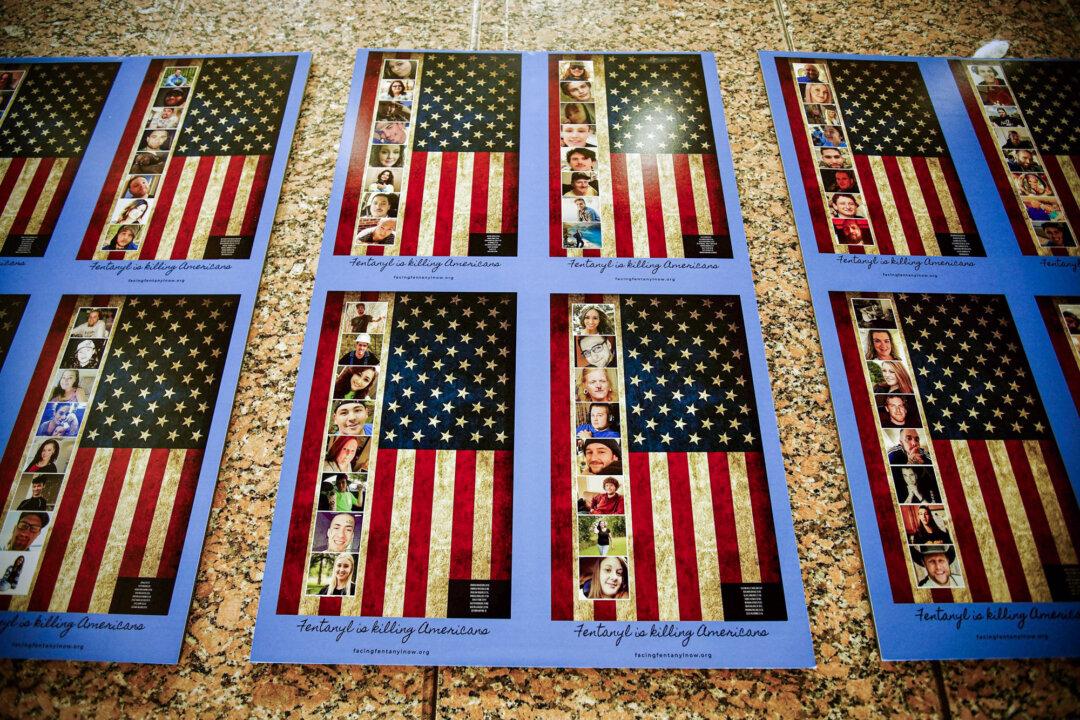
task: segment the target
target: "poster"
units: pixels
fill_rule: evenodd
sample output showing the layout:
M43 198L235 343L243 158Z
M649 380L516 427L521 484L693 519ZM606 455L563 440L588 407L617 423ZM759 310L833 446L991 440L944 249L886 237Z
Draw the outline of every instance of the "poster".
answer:
M253 661L381 664L624 667L806 667L813 659L778 439L714 61L706 54L545 54L361 50L357 57L287 443L252 654ZM621 148L617 112L644 117L650 104L614 103L613 96L645 85L635 74L679 81L667 99L686 98L664 123L687 140ZM596 162L564 173L559 159L577 148ZM562 247L567 226L596 241L592 247Z
M4 262L0 277L0 337L5 357L0 376L9 393L0 415L7 439L0 458L0 654L9 657L171 663L178 657L244 345L308 65L307 55L56 61L59 71L32 84L45 63L25 60L0 130L5 138L23 100L46 104L64 101L64 92L86 97L88 119L82 136L67 128L64 113L36 127L36 137L21 141L39 154L9 159L3 217L20 250ZM56 134L70 137L71 148L54 148ZM262 145L248 148L253 133L263 135Z
M883 660L1066 656L1075 654L1080 636L1078 466L1075 353L1073 299L1080 270L1071 228L1075 220L1075 138L1062 128L1070 111L1058 95L1075 79L1075 62L973 60L761 53L761 60L788 179L830 380Z

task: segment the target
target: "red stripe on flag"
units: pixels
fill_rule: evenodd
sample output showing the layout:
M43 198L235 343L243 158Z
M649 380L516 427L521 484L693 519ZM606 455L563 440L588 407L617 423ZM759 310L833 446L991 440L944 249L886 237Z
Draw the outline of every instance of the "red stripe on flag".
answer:
M675 186L679 211L680 228L683 235L698 235L697 217L698 210L695 204L689 160L687 154L675 154L672 156L675 176Z
M157 573L157 578L175 578L178 570L199 477L203 454L202 450L190 449L185 454L176 493L172 500L172 509Z
M369 55L364 77L359 107L352 139L349 162L336 233L334 249L334 255L350 255L358 211L362 198L364 176L370 150L369 142L372 119L382 63L382 53L374 52Z
M27 158L17 157L12 159L2 179L0 179L0 210L7 210L7 204L26 163Z
M705 174L706 187L714 235L727 237L729 233L727 224L726 207L724 203L723 190L717 155L703 155L702 157Z
M80 163L79 159L70 157L62 173L56 189L49 200L49 204L43 218L38 232L42 235L51 234L69 192Z
M616 256L621 257L634 257L633 233L625 156L621 154L610 154L610 170L612 186L612 206L616 245Z
M338 596L319 597L319 615L328 616L339 616L341 612L342 597Z
M1015 479L1029 524L1040 561L1043 566L1060 564L1060 559L1052 533L1042 502L1022 441L1016 440L1005 440L1005 445L1013 475Z
M707 453L711 491L714 528L717 543L717 557L721 584L742 582L740 558L728 459L727 453Z
M41 158L28 187L22 203L8 232L9 236L16 236L24 234L33 214L42 200L42 190L55 163L55 158Z
M909 255L916 256L922 256L926 254L921 235L908 195L908 191L896 158L891 156L885 156L881 158L889 182L890 192L900 220L909 249Z
M368 616L381 616L383 612L388 555L389 538L392 524L393 501L397 464L397 448L380 448L372 492L371 511L369 515L369 536L361 601L361 614Z
M415 453L415 461L410 493L411 501L403 607L403 617L424 617L426 613L426 598L430 551L432 502L433 498L436 450L417 449Z
M951 159L947 156L943 156L938 159L941 170L946 183L960 222L961 230L965 233L977 233L977 228L957 173Z
M415 256L417 253L420 222L426 178L427 158L427 152L415 152L411 153L408 171L409 175L404 217L399 213L400 230L401 234L400 254L404 256ZM368 248L367 252L371 255L374 248Z
M504 162L502 196L503 209L502 216L502 233L507 234L513 234L517 232L518 226L518 206L519 160L517 152L508 152L503 154Z
M48 390L54 365L67 340L67 328L76 304L76 295L65 295L59 301L56 313L46 336L37 364L28 384L23 403L9 435L9 441L0 462L0 508L4 505L23 467L21 463L25 446L23 439L30 437L37 426L37 415L41 400Z
M338 333L343 307L344 293L331 291L327 296L321 324L300 454L296 482L282 567L277 609L277 614L297 614L307 572L307 548L312 522L312 508L320 488L320 473L322 465L322 442L325 431L325 414L335 373L335 363L338 344Z
M1027 602L1032 599L1013 532L998 483L998 479L984 440L968 440L967 443L990 523L1010 594L1011 602Z
M803 116L800 102L791 72L788 58L777 58L776 63L793 143L798 161L799 171L806 197L807 206L811 217L817 249L822 253L833 253L833 233L823 205L821 191L813 151L806 136Z
M469 233L487 234L487 227L488 186L490 171L490 153L475 153L471 191L469 227Z
M651 154L644 154L639 156L641 165L645 217L650 257L667 257L667 250L660 189L656 156Z
M118 577L138 577L141 573L141 566L159 497L159 493L169 457L169 449L156 448L151 450L139 494L138 500L133 513L121 562L118 571Z
M566 295L552 294L550 300L550 348L549 352L551 371L550 411L551 433L551 599L553 620L573 620L574 595L578 591L574 586L574 540L576 529L574 522L574 499L577 493L571 459L573 436L569 412L573 398L566 398L566 390L570 388L568 299Z
M950 440L934 440L933 445L942 487L948 504L953 527L953 539L963 562L964 580L974 602L990 602L992 598L988 580L979 547L979 540L974 531L964 488L960 480Z
M451 535L449 579L454 580L467 580L472 578L473 531L475 500L475 468L476 454L472 452L458 452L455 457L455 476Z
M696 545L689 478L688 460L685 452L668 452L667 457L671 506L672 536L679 604L680 620L701 620L702 616Z
M96 585L101 562L109 538L116 507L129 467L131 448L114 448L109 463L101 490L97 498L93 520L87 534L85 545L79 561L79 567L66 611L71 612L87 612Z
M98 198L78 254L78 259L88 259L92 257L108 221L116 191L121 187L128 170L131 159L131 154L144 126L144 117L149 104L157 92L157 79L165 61L152 61L144 77L123 134L118 145L111 165Z
M1080 551L1080 509L1069 481L1069 477L1054 440L1041 440L1039 444L1046 467L1057 498L1058 505L1063 517L1074 550Z
M877 418L866 389L862 356L852 326L846 295L841 292L830 293L849 387L864 457L868 482L873 500L877 523L880 533L884 558L895 603L910 603L915 601L908 574L905 540L897 527L891 487L891 479L883 462L877 430Z
M139 255L140 259L152 259L156 257L161 238L166 226L173 202L176 198L176 192L188 158L184 156L174 156L170 160L160 182L156 196L157 198L150 221L144 233ZM184 203L184 198L180 198L180 202Z
M632 527L634 592L636 605L636 616L638 620L659 620L657 579L651 483L648 452L629 452L628 456Z
M916 175L923 199L935 233L951 233L937 193L937 189L930 174L926 158L919 156L912 156L911 161Z
M1057 191L1057 195L1065 215L1075 232L1080 226L1080 209L1063 172L1058 157L1049 154L1045 154L1041 156L1046 172ZM1067 248L1053 248L1053 255L1068 255ZM1074 173L1078 171L1075 160L1072 160ZM1075 236L1072 241L1076 242Z
M509 581L511 576L513 491L513 451L498 450L494 452L494 464L491 545L491 562L490 571L491 579Z
M456 201L456 187L458 152L447 152L442 154L442 161L440 172L434 229L433 256L446 256L450 254L451 248L454 210Z
M872 225L875 240L880 254L895 255L895 249L885 216L872 166L866 156L858 155L853 155L855 168L866 205L866 214Z
M48 531L47 543L42 555L39 569L28 605L28 609L42 611L47 610L51 600L56 581L63 563L73 526L82 505L82 497L96 451L92 448L79 448L72 460L64 489L63 501L57 507Z
M592 602L593 608L593 619L596 621L613 621L617 619L617 602L613 600L600 600Z
M1068 387L1078 411L1080 413L1080 368L1073 354L1070 336L1064 331L1058 310L1052 298L1037 298L1040 311L1049 335L1059 364L1065 377Z
M781 575L766 471L762 454L758 452L750 452L745 454L750 495L757 545L757 551L762 583L780 583Z
M209 234L215 236L226 235L240 181L246 158L245 156L233 156L229 158L223 185L217 203Z
M174 259L183 259L187 258L196 227L201 215L205 212L203 204L206 194L207 186L218 158L214 157L202 157L197 160L198 163L191 189L184 203L184 208L180 224L170 257Z
M242 222L240 234L244 236L254 236L261 212L263 201L269 180L269 175L273 159L272 155L263 155L259 158L248 197Z

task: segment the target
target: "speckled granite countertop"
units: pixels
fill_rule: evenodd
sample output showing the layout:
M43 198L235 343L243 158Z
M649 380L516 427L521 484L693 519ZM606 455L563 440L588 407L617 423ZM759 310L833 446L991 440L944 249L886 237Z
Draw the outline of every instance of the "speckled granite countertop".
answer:
M880 662L816 328L756 51L760 49L965 55L990 38L1008 38L1017 56L1080 55L1080 20L1067 1L963 2L940 0L737 0L727 3L633 0L565 6L548 0L477 0L473 3L312 0L223 2L216 0L53 1L5 3L0 26L0 54L33 55L194 53L313 50L313 67L272 236L180 662L172 667L1 661L0 715L16 717L181 715L195 717L318 715L493 718L676 718L766 716L853 717L1063 717L1080 715L1080 663L1055 661L884 664ZM311 252L321 237L355 49L361 46L500 49L713 50L717 56L779 419L818 666L814 672L437 669L252 665L248 661L280 464L317 258Z

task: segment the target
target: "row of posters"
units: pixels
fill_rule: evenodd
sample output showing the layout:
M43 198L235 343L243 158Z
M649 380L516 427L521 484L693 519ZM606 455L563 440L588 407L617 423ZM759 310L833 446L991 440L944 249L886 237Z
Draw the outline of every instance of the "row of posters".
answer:
M703 53L488 53L360 50L356 58L270 538L252 659L271 662L636 667L810 667L814 660L776 423L715 63ZM1080 293L1076 290L1079 164L1074 157L1076 64L761 54L826 353L883 659L1066 655L1075 652L1080 518L1073 481L1080 400ZM0 462L0 647L6 656L172 662L178 653L239 365L309 58L289 56L7 62L0 70L0 215L2 376L20 397L0 410L9 438ZM77 278L78 295L59 291L42 263ZM37 123L43 108L80 106Z

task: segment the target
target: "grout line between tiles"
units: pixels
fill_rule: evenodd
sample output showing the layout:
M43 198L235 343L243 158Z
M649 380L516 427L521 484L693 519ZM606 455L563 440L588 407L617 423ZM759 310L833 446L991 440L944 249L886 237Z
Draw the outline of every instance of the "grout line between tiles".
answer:
M503 36L503 50L505 51L509 50L509 0L503 0L503 17L504 21Z
M469 49L474 51L479 49L480 37L481 13L481 0L472 0L472 11L470 35L470 45Z
M429 712L425 713L428 720L436 720L437 715L439 679L440 670L439 666L434 666L426 669L425 673L429 674L430 678L424 682L425 689L430 684L429 694L424 701L425 708L430 708Z
M785 0L774 0L774 4L780 16L786 47L787 50L794 51L794 48L791 33L788 26L788 15Z
M952 720L952 716L950 703L944 679L942 664L940 661L932 661L931 665L939 698L939 703L941 708L943 720Z

